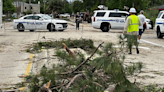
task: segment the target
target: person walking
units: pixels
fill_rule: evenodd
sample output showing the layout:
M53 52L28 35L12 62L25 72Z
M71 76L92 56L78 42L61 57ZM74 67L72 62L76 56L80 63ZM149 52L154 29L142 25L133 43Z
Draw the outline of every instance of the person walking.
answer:
M56 12L55 13L55 18L60 18L59 14Z
M142 34L146 28L146 18L144 15L144 11L142 9L140 12L140 15L137 16L139 17L141 22L141 26L139 26L139 30L138 43L141 43L140 39L141 39ZM144 25L145 27L145 28L143 27Z
M130 15L126 20L126 22L124 28L123 35L125 30L126 32L127 30L127 45L129 50L129 54L132 54L132 46L135 45L136 47L136 51L138 55L139 53L138 44L137 40L139 31L139 27L141 24L141 22L138 16L134 15L136 14L136 9L134 8L130 8L129 12L130 14Z
M74 19L76 23L76 30L79 30L79 25L81 18L79 14L79 12L77 12L76 17L75 15Z

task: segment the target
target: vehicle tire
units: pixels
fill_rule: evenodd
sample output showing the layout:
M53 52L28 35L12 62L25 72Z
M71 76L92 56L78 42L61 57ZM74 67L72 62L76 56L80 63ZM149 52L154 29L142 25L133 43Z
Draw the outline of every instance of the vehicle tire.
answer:
M108 32L109 30L109 25L105 24L104 23L101 27L102 32Z
M34 32L34 30L30 30L30 32Z
M160 33L160 28L158 26L157 31L157 38L163 38L163 36L161 32Z
M47 28L49 31L49 32L53 32L57 30L55 30L55 25L53 24L49 24Z
M18 31L20 32L24 32L25 28L23 24L21 23L20 22L17 26Z

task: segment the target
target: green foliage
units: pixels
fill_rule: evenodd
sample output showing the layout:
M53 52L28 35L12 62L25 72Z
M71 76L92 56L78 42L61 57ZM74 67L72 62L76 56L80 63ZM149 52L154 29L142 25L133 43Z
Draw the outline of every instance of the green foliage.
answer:
M46 68L48 67L43 66L41 70L39 75L36 75L32 74L26 77L26 81L27 80L31 83L29 84L30 88L30 92L36 92L40 89L39 88L43 86L43 84L45 84L49 82L51 79L51 84L54 85L56 85L56 80L55 82L56 78L55 80L56 77L55 72L53 69L55 68L49 69Z
M144 13L144 15L148 18L153 21L153 22L155 26L155 20L157 17L159 13L159 11L157 10L152 9L154 10L152 10L151 8L150 10L146 10Z
M47 10L46 8L47 13L52 13L52 11L61 11L63 7L63 4L62 0L50 0L48 5Z
M62 13L67 13L71 14L72 13L72 9L70 3L69 5L68 1L66 1L65 6L65 10L63 9L64 12Z
M77 75L81 74L82 76L76 78L74 81L67 90L67 92L101 92L105 90L110 85L114 84L116 85L115 90L115 92L141 92L139 88L134 84L129 81L126 77L129 76L133 75L134 73L141 72L142 64L143 63L133 63L130 65L125 65L124 63L125 57L123 54L121 58L121 56L120 49L113 48L114 43L108 43L104 46L101 49L101 55L93 60L89 60L84 64L80 67L78 67L81 63L85 61L84 56L81 52L78 53L74 56L69 55L65 50L60 50L62 47L61 43L65 43L68 47L77 48L81 48L85 50L86 51L91 50L93 53L96 48L93 45L93 41L91 40L87 40L83 39L79 40L73 40L67 39L69 40L64 40L52 42L40 42L37 44L37 48L42 48L40 47L45 46L45 48L53 47L58 49L55 53L61 63L57 65L53 65L53 68L48 68L44 66L41 70L39 75L33 75L26 78L31 81L30 82L31 92L37 92L41 86L46 83L50 80L52 81L50 89L51 88L55 87L59 87L60 88L58 88L51 91L55 92L61 88L61 90L65 90L66 86L70 81L70 79L72 79ZM67 84L61 87L59 86L63 84ZM76 69L78 69L74 72L71 72Z
M72 6L74 13L79 12L83 9L83 3L81 1L77 0L76 0L73 2L73 6Z
M164 88L157 88L157 85L149 85L144 87L144 92L164 92Z
M43 42L39 42L35 44L34 43L33 50L28 49L28 51L32 52L33 53L36 51L41 50L43 46L44 47L47 49L50 48L54 48L59 49L63 48L62 42L63 43L64 43L68 46L66 47L73 48L80 48L85 50L89 53L94 52L92 51L96 48L93 46L93 41L91 40L82 39L78 40L73 40L69 39L65 40L67 39L63 39L60 41L51 41Z
M16 11L16 7L15 9L14 4L13 6L11 0L3 0L3 13L6 14L9 12L12 13L10 12L15 12Z
M109 8L110 9L118 9L123 10L124 6L128 6L129 8L133 7L133 0L107 0L106 4ZM134 2L134 6L138 12L142 9L145 9L143 10L147 9L151 1L149 0L135 0Z

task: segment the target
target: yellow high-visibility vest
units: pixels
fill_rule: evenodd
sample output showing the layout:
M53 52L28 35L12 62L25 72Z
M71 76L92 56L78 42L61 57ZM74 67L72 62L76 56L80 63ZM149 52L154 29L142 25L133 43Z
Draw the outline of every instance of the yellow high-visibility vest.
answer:
M140 21L139 17L135 15L132 15L127 18L129 18L129 22L128 31L129 32L139 31L139 21Z

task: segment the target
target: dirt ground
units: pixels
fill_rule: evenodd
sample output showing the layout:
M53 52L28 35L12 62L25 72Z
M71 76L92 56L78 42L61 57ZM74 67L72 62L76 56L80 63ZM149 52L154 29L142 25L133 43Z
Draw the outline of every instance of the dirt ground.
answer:
M33 43L35 43L39 41L54 40L67 39L69 38L74 39L78 39L82 38L95 40L94 41L96 46L103 42L107 43L110 42L114 43L117 45L118 41L118 37L122 32L122 30L111 29L109 32L103 32L99 29L95 29L90 25L92 24L85 23L80 25L80 30L75 30L75 23L69 22L69 27L63 32L48 32L48 30L36 30L36 32L30 32L27 30L24 32L19 32L16 30L10 30L8 29L12 29L12 22L9 23L6 23L6 30L4 30L0 31L0 84L0 88L3 88L5 84L6 85L13 85L19 82L23 81L23 79L18 77L19 75L23 75L25 73L27 65L28 65L30 55L31 54L26 52L27 46L28 46ZM136 54L135 48L134 50L133 48L132 55L126 54L125 64L128 63L126 64L133 62L142 62L144 66L141 73L137 76L130 77L129 79L132 83L136 78L136 81L144 85L154 84L158 84L158 86L163 87L164 87L164 66L163 68L164 62L164 39L157 39L155 30L146 30L142 37L141 44L139 44L139 46L140 54ZM44 36L47 39L43 39Z

